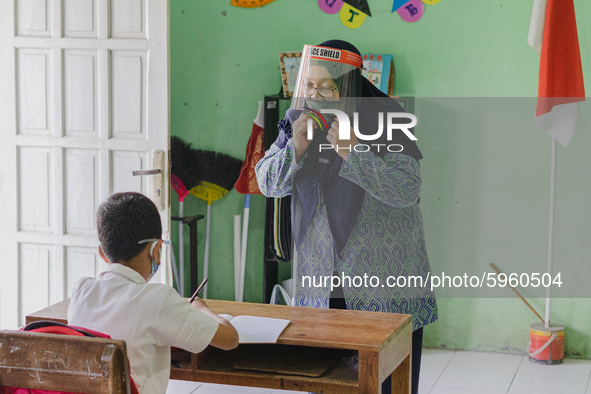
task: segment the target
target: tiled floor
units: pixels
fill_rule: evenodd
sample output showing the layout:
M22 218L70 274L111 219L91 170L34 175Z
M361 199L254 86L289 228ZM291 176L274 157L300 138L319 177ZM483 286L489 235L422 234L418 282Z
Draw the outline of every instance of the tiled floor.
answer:
M566 359L562 365L547 366L530 363L527 356L474 352L435 350L423 349L419 394L591 394L591 360L578 360ZM295 394L300 392L253 388L247 388L228 385L219 385L177 381L171 381L166 394L237 394L241 393L260 394Z

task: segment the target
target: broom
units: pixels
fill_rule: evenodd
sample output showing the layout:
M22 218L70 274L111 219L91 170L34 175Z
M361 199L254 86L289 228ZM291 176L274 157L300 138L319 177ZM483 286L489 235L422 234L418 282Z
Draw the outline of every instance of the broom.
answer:
M204 271L203 275L204 279L208 279L209 254L211 215L211 204L224 196L232 189L240 173L242 161L228 155L211 151L200 150L196 150L195 155L195 166L196 172L195 177L200 180L198 184L190 189L190 193L199 198L207 202L206 235L204 257ZM203 290L203 299L207 298L207 284Z
M184 198L188 195L191 188L197 186L199 182L195 168L196 156L196 150L192 148L191 144L186 142L179 137L173 136L171 139L171 185L178 195L179 203L179 217L183 218L184 210ZM185 297L184 286L184 225L181 219L179 222L179 262L178 274L176 271L176 266L172 265L180 294Z

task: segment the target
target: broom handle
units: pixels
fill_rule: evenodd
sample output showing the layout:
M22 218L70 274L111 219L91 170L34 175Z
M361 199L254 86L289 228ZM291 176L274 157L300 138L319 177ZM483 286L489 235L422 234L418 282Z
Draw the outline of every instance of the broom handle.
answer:
M178 270L175 253L174 254L174 250L171 246L170 250L171 252L172 268L174 279L175 283L176 282L179 293L180 295L180 283L179 279Z
M235 301L239 301L240 285L240 270L241 258L240 233L241 219L241 215L234 215L234 283L235 297Z
M240 272L240 294L239 302L243 302L244 294L245 274L246 254L247 248L248 228L249 220L250 198L250 194L246 194L245 199L243 221L242 234L241 249Z
M180 200L179 205L179 216L181 219L179 222L179 274L180 272L178 286L179 284L179 291L182 296L185 297L184 284L184 228L182 220L184 212L184 202Z
M521 295L514 287L510 285L508 281L507 280L507 284L519 297L528 307L540 320L542 322L544 322L544 320L535 310ZM501 275L501 273L493 263L490 263L490 265L493 269L498 275ZM507 278L506 274L502 274L506 276L504 277Z
M210 233L211 208L211 203L212 202L208 201L207 209L206 230L205 248L204 257L204 275L203 273L204 280L209 278L208 277L209 255ZM203 289L203 299L207 299L207 290L208 288L207 283Z

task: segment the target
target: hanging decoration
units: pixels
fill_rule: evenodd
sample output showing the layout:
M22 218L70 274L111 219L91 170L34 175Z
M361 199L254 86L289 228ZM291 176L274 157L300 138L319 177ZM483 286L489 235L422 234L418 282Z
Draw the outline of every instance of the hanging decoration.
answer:
M394 12L396 11L406 3L410 0L394 0L393 3L392 12Z
M365 20L368 15L364 13L347 3L345 3L342 7L339 14L340 19L343 24L348 28L355 29L361 26Z
M328 14L334 14L339 13L339 17L344 26L353 29L359 28L365 21L367 17L372 15L369 7L368 0L317 0L319 8L324 12ZM392 13L397 12L402 20L406 22L415 22L421 19L425 11L425 4L432 5L439 3L442 0L393 0Z
M341 9L344 3L343 0L318 0L318 4L321 10L329 14L334 14L338 13Z
M367 0L343 0L344 2L348 4L355 9L365 14L366 15L371 17L371 14Z
M419 20L423 16L424 12L424 3L420 0L410 0L397 10L397 11L403 21L408 22L415 22Z
M368 0L317 0L318 5L321 10L328 14L339 14L339 17L344 26L353 29L359 28L365 21L368 16L372 17ZM431 5L438 4L441 0L393 0L392 12L397 12L404 22L415 22L423 17L425 10L424 4ZM254 8L264 6L276 0L231 0L231 5L244 8Z
M244 8L252 8L261 7L270 3L274 1L275 0L231 0L231 5L234 6Z

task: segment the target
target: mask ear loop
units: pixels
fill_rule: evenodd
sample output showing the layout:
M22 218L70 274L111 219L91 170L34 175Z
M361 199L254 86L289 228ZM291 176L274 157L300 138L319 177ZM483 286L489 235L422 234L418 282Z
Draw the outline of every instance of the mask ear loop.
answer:
M150 255L153 262L154 260L153 252L155 247L159 241L160 240L155 240L154 242L153 240L150 250Z
M159 264L157 265L154 260L153 252L155 247L159 240L154 240L152 243L150 250L151 262L152 268L151 273L147 281L148 282L150 281L155 274L159 267Z

